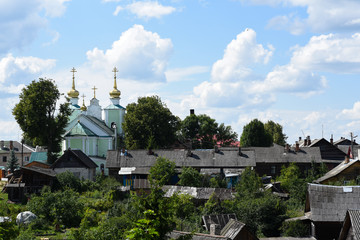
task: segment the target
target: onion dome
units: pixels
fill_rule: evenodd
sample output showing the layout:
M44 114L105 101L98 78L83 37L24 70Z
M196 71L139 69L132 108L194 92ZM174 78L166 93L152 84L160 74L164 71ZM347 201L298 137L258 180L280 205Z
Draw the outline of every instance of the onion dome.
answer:
M114 74L114 89L109 93L111 98L120 98L121 92L117 89L116 76L116 72L118 72L117 68L115 66L113 70Z
M75 88L75 78L74 73L76 72L75 68L72 68L71 72L73 73L72 89L67 93L70 98L78 98L79 94L79 93Z

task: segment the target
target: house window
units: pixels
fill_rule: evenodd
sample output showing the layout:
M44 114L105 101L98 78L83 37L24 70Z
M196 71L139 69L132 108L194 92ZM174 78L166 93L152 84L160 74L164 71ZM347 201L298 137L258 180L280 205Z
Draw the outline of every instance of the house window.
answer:
M276 166L271 166L271 173L273 176L276 172Z
M7 156L3 156L2 160L3 162L7 162Z

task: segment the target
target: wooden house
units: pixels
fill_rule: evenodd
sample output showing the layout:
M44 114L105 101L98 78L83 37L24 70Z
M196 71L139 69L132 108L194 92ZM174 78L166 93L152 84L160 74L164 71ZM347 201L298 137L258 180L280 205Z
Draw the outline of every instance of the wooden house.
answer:
M348 160L345 160L337 166L329 171L325 175L314 181L315 183L324 184L331 184L329 183L340 181L344 185L348 182L354 180L358 179L357 178L360 174L360 160L356 159L357 160L352 160L346 159Z
M360 210L348 210L345 217L341 231L338 240L360 240Z
M308 191L305 208L305 218L311 221L312 236L319 240L338 239L346 214L349 209L360 209L360 186L334 186L315 184L308 184Z
M69 149L64 152L64 154L51 165L51 169L53 169L57 174L60 173L68 171L72 172L75 176L81 179L83 179L94 180L97 166L87 155L80 150L77 150Z

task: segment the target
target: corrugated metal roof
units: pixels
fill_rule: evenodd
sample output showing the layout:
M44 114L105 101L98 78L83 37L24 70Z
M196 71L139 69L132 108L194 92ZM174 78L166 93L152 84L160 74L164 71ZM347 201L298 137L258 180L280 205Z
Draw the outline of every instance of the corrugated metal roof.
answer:
M225 236L233 240L234 239L237 237L240 232L245 226L245 224L236 220L231 218L227 224L224 227L221 231L220 235Z
M46 165L47 161L47 152L32 152L30 156L29 163L36 161L38 162L45 163Z

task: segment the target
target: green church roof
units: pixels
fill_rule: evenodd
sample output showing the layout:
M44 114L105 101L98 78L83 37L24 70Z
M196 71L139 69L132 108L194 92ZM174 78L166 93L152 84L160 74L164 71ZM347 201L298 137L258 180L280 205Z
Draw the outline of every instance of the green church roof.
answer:
M115 110L120 109L125 109L125 108L118 104L112 104L108 105L105 109L115 109L113 110L117 109Z
M66 133L65 136L97 136L97 135L84 125L80 122L78 122L75 126Z

